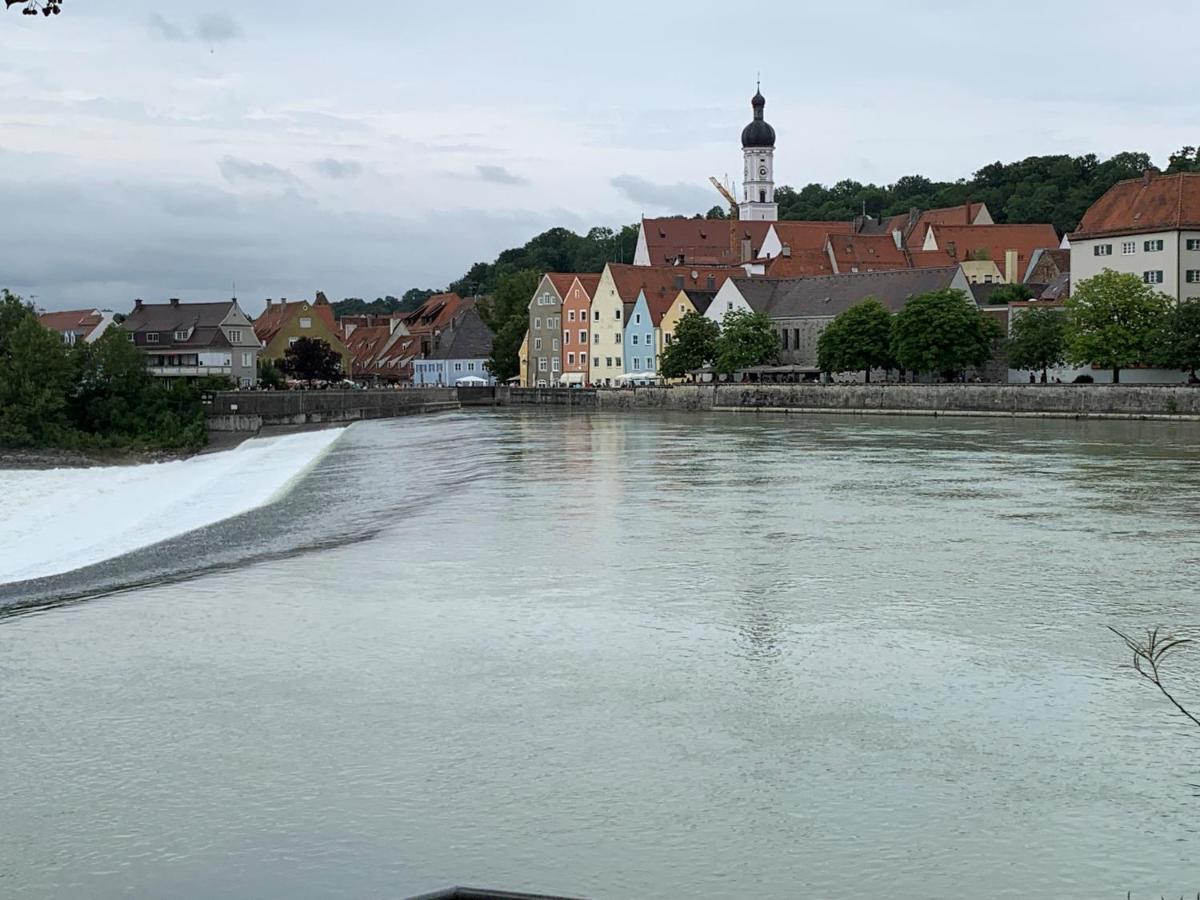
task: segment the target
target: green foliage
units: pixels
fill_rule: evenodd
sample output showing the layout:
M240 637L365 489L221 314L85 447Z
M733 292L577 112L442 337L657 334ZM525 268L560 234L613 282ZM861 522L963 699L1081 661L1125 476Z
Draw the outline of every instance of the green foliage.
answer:
M437 292L431 290L427 292L417 289L412 289L405 294L402 300L390 295L368 302L360 298L349 298L330 304L336 318L351 315L367 315L386 316L396 312L403 312L415 310L430 296Z
M1120 153L1103 162L1093 154L1076 157L1064 155L1033 157L1007 164L996 162L979 169L972 178L953 182L935 182L920 175L906 176L891 185L881 186L845 180L830 187L814 183L801 188L781 187L775 192L782 218L805 220L850 220L862 214L864 207L871 216L903 215L913 208L928 209L959 205L970 201L985 202L997 223L1052 223L1063 233L1074 229L1089 206L1117 181L1140 176L1151 163L1147 153Z
M721 332L715 343L715 368L722 374L730 375L737 371L775 362L778 358L779 344L769 318L764 314L734 309L725 314L721 327Z
M1186 371L1194 377L1200 366L1200 301L1187 301L1177 305L1168 313L1156 341L1158 348L1158 361L1161 365Z
M723 220L729 217L728 211L724 208L720 206L713 206L703 217L712 220Z
M69 350L59 335L40 326L32 310L6 291L0 297L0 446L49 446L73 448L196 449L207 441L198 389L191 386L154 381L146 371L142 354L130 343L124 330L111 329L94 343L81 343Z
M491 355L485 364L489 372L501 383L518 375L520 370L519 351L528 329L528 310L530 301L536 291L541 278L537 271L526 270L502 276L490 299L479 304L479 312L484 321L495 333Z
M989 304L999 305L1032 300L1034 296L1033 292L1026 284L1020 283L1002 285L992 292L988 298Z
M258 361L258 382L261 387L269 389L282 389L286 387L285 375L272 360L260 357Z
M1186 146L1170 156L1167 174L1173 174L1181 172L1200 172L1200 152L1194 146Z
M1026 309L1013 317L1010 337L1007 346L1008 363L1011 368L1032 371L1041 371L1044 376L1049 368L1060 366L1064 363L1066 354L1066 317L1064 311L1046 308L1038 309Z
M1172 304L1171 299L1132 274L1121 274L1108 269L1100 274L1077 283L1067 303L1069 314L1067 329L1068 358L1077 365L1095 365L1112 370L1114 383L1119 382L1121 369L1153 360L1155 356L1154 340L1160 333Z
M678 322L671 343L666 345L660 359L660 374L666 378L681 378L689 372L711 364L715 358L721 329L717 323L694 312L687 312Z
M341 356L324 340L309 338L300 338L288 347L280 361L280 369L286 374L298 380L304 381L311 385L316 382L335 382L343 377Z
M609 262L631 263L637 245L638 225L628 225L617 231L607 228L594 228L582 237L565 228L554 228L533 238L522 247L503 251L493 263L477 263L461 278L450 285L450 289L464 296L494 294L505 277L529 270L539 273L558 272L597 273Z
M875 298L869 298L840 314L827 326L818 339L818 364L823 372L838 372L863 371L869 383L871 369L891 369L895 364L892 352L892 333L893 317L887 308Z
M949 379L971 367L982 367L991 358L995 344L1002 336L1000 325L982 312L964 292L956 289L945 289L912 298L895 318L893 325L893 354L898 364L905 369L920 373L939 373Z

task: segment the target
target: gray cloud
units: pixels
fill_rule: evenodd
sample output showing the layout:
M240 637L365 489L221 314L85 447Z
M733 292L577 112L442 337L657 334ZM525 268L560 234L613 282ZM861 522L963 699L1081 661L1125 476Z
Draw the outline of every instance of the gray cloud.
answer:
M518 185L529 184L528 179L511 172L503 166L493 165L479 165L476 170L480 178L486 182L504 185Z
M296 176L289 171L268 163L257 163L247 160L231 156L226 156L219 161L219 169L223 177L229 182L245 181L287 183L293 183L297 181Z
M634 175L624 174L610 180L611 185L629 200L645 209L661 210L673 213L690 215L707 210L716 205L719 198L713 193L697 185L682 183L667 185L658 184Z
M167 19L158 12L150 13L148 27L152 35L160 39L178 42L196 41L208 44L224 43L242 37L243 31L239 23L226 13L208 13L197 16L193 28L189 30Z
M362 165L354 160L343 160L332 158L324 158L313 163L313 169L325 177L337 180L352 178L356 177L362 173Z

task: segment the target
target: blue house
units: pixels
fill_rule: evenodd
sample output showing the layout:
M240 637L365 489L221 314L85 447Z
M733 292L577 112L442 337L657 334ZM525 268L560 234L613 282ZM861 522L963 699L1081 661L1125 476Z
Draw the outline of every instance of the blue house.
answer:
M627 312L623 338L624 356L624 370L626 374L645 373L656 373L658 369L654 326L645 292L641 290L632 308Z
M473 306L451 321L447 328L433 334L431 351L423 358L413 362L413 386L441 386L452 387L465 378L470 383L482 382L490 385L495 383L494 376L484 367L491 353L494 335Z

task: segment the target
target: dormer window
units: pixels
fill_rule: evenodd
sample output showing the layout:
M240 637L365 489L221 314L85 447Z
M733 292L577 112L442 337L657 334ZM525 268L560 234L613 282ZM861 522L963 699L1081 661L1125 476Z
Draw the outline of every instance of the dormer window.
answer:
M146 337L146 343L151 344L159 344L159 333L155 332L147 332Z
M189 337L189 332L186 330L177 330L174 334L174 340L179 343L186 342Z

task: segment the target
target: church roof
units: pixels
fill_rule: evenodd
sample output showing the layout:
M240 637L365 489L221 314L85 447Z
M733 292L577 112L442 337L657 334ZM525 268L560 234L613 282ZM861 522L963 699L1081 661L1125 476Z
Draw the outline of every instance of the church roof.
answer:
M752 107L754 111L754 119L742 132L742 144L744 149L759 148L774 148L776 140L775 130L764 119L764 111L766 100L759 90L752 99Z

